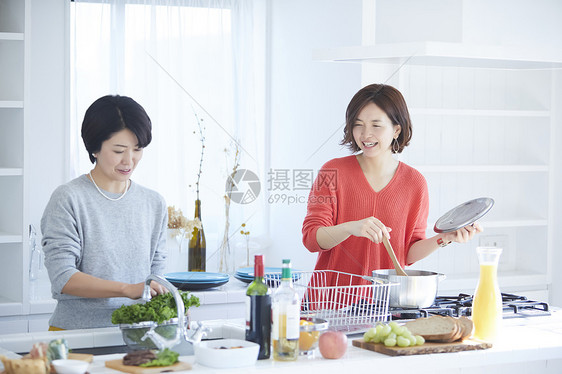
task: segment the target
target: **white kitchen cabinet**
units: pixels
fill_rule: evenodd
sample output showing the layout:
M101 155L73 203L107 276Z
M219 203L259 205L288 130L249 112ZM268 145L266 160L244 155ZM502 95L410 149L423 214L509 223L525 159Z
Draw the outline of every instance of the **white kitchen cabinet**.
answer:
M551 261L553 246L553 234L551 205L553 176L552 159L555 102L553 79L553 69L562 67L561 51L505 48L492 46L469 46L461 44L436 42L419 42L342 48L315 51L314 58L319 61L360 63L362 67L362 84L387 83L399 89L406 98L413 124L412 144L398 158L419 170L427 179L430 196L430 208L427 235L434 235L433 224L444 213L456 205L473 198L485 196L494 198L495 206L481 221L486 230L470 243L450 245L415 264L413 268L445 273L447 278L440 286L440 295L474 291L478 276L478 263L475 251L477 245L496 245L504 248L499 267L500 288L505 292L546 295L551 281Z
M20 315L25 313L28 280L27 263L29 257L26 252L27 248L26 209L25 205L26 185L24 150L26 103L26 32L28 26L25 21L28 8L28 0L0 0L0 260L0 316ZM17 329L27 329L27 322L10 323L10 331ZM0 329L6 331L7 326L1 325Z

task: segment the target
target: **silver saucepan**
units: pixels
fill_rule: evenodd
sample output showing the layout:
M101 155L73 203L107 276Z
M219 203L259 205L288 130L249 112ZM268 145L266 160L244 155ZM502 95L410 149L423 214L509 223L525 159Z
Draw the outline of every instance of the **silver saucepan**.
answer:
M447 277L443 274L428 271L414 270L405 270L408 276L403 276L397 275L395 269L388 269L386 270L374 270L372 273L373 278L383 279L398 284L390 288L389 303L391 307L408 308L425 308L431 306L434 302L437 295L438 287L438 283Z

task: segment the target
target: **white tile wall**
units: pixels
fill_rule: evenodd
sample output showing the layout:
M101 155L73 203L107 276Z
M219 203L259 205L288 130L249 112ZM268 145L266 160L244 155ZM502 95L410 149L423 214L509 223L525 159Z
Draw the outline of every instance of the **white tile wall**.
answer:
M28 325L26 320L15 320L11 319L13 320L1 321L0 322L0 334L9 334L16 333L27 332Z
M96 329L93 333L93 343L95 347L101 347L119 345L123 345L123 340L121 332L118 328L108 328L106 329Z

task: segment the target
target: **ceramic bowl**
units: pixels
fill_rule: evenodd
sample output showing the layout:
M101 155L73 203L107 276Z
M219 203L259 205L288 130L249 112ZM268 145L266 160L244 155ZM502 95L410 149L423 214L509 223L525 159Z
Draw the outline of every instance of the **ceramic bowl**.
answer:
M309 317L302 317L300 323L299 350L300 355L308 355L313 353L318 346L318 341L321 334L328 329L329 323L324 319Z
M194 346L196 362L202 365L215 368L233 368L253 365L257 360L259 349L259 345L255 343L238 339L220 339L214 340L204 341Z
M58 359L51 362L51 363L55 370L59 374L83 374L87 371L89 363L85 361L69 359Z

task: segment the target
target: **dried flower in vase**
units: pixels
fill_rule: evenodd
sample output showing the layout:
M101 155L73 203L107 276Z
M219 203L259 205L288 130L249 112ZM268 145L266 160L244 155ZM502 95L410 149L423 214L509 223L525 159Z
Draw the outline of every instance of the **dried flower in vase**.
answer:
M239 166L240 154L238 143L235 141L235 153L233 163L232 171L228 179L227 178L226 192L224 196L225 202L225 225L223 237L219 250L219 271L229 272L229 267L231 254L230 241L230 223L229 219L230 213L230 205L231 201L230 197L235 185L232 176L235 175ZM230 152L228 148L224 149L227 171L228 169ZM234 271L234 263L232 269Z
M197 121L197 123L199 131L199 135L201 143L201 151L200 162L197 177L196 188L196 192L197 200L199 200L199 195L200 179L202 172L202 166L204 154L205 146L205 127L203 123L203 119L199 117L195 111L194 109L194 114Z
M174 230L174 234L178 237L181 251L181 240L184 238L190 238L192 235L195 228L201 229L202 227L201 221L197 218L192 220L188 220L182 213L181 209L176 209L175 206L168 206L168 229Z
M250 232L246 230L245 232L244 228L246 227L246 223L242 223L241 228L242 226L242 230L239 232L243 235L244 235L246 242L247 260L247 266L250 266L250 257L249 242L249 238Z

